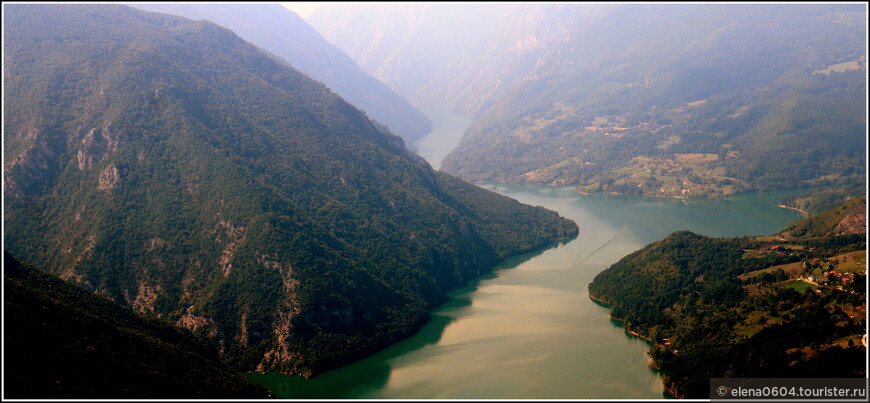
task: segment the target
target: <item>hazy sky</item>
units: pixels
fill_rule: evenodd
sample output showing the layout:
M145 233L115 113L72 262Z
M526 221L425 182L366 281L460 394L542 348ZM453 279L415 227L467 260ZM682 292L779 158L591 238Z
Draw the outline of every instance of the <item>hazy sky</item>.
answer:
M313 2L294 2L292 3L282 3L283 6L288 9L297 13L301 18L306 18L313 12L325 3Z

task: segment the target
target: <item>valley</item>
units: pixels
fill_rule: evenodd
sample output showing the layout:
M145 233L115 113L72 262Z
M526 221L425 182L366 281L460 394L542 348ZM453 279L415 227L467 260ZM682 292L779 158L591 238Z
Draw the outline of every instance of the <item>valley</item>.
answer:
M747 6L655 4L637 5L520 3L494 9L413 3L387 7L324 5L308 18L327 38L361 62L362 67L423 108L436 105L473 120L458 147L445 158L441 169L466 180L521 182L577 186L581 192L604 192L675 197L717 197L744 192L813 187L859 186L865 182L866 8L853 3L834 6L757 4ZM475 16L486 23L469 29L466 20ZM414 43L424 44L431 51L422 57ZM465 35L454 47L444 45L456 42L456 31ZM425 68L415 68L418 60L427 60ZM361 40L362 32L378 41ZM679 156L706 155L699 160ZM336 20L355 27L346 30ZM453 26L452 30L437 30L438 26Z
M402 141L318 82L217 24L115 5L17 5L5 6L7 116L4 126L4 247L15 257L116 302L185 327L235 368L313 375L358 359L414 333L428 318L428 312L445 300L444 294L485 273L501 260L577 236L577 225L552 211L523 204L435 171Z
M773 233L802 216L797 212L776 207L787 192L756 193L707 200L659 198L631 195L577 194L573 188L534 184L488 184L484 187L529 204L545 206L575 221L581 229L577 240L507 261L489 274L450 294L450 300L433 311L430 321L413 336L367 358L310 379L274 374L248 374L248 378L273 391L278 397L323 399L464 398L486 399L577 398L605 399L609 398L664 399L661 373L649 367L649 342L624 332L621 322L609 320L609 309L590 301L586 286L597 274L622 257L677 230L688 229L712 236L736 236ZM435 127L444 126L433 118Z
M866 377L867 5L835 4L319 3L297 15L293 4L39 4L4 2L3 236L5 398L558 399L709 398L709 379L719 377Z

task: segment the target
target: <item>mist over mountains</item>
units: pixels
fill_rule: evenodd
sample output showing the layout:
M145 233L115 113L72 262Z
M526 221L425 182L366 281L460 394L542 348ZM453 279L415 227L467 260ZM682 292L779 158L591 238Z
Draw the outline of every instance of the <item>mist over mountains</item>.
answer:
M474 119L459 147L445 159L442 169L469 180L512 181L574 185L584 192L606 191L680 197L718 196L754 190L863 183L865 161L866 9L860 5L521 4L470 7L454 4L407 4L401 7L349 6L323 6L308 18L326 37L361 62L361 66L408 97L418 108L438 105ZM442 45L434 52L442 62L427 64L435 71L401 70L426 41L398 41L417 34ZM461 33L466 39L458 43L449 37ZM451 26L449 16L460 16L460 23ZM466 29L469 20L482 22L473 29ZM379 40L361 41L360 32Z
M287 61L295 68L324 84L350 103L365 111L372 119L388 127L393 133L403 137L407 145L412 146L417 139L429 131L431 124L427 117L382 83L367 74L348 56L325 40L299 16L278 4L217 4L191 3L181 4L159 3L134 3L130 5L139 9L177 15L192 19L205 19L230 29L241 37Z
M489 43L498 44L503 37L503 24L517 17L527 7L519 4L502 4L497 7L489 4L404 3L387 4L323 4L306 19L327 39L357 61L363 69L389 86L416 106L430 110L461 110L462 103L468 101L467 97L458 99L458 92L469 86L469 92L480 92L493 85L500 75L489 76L472 64L480 60L489 59L495 56ZM430 96L426 90L439 92Z
M866 274L866 198L867 148L867 10L864 4L324 3L304 19L279 4L4 4L4 341L16 372L4 381L18 383L17 397L264 397L269 393L245 380L239 372L260 371L312 377L368 356L416 333L453 291L480 278L506 259L559 245L559 268L534 271L534 275L566 274L620 236L621 229L588 256L572 256L560 245L582 234L576 223L549 208L527 205L471 183L523 183L564 196L561 214L563 206L598 192L678 198L720 197L760 191L793 190L781 203L810 217L769 236L715 239L683 230L627 256L598 275L588 291L612 304L627 328L652 339L651 356L676 396L702 396L710 378L760 359L759 374L819 374L828 365L840 365L843 376L862 376L858 344L866 330L866 290L860 286ZM438 171L412 149L438 143L435 135L417 143L444 116L472 122ZM557 292L536 283L541 295L558 294L578 284L560 278ZM601 212L583 232L604 231L608 218ZM822 323L777 351L780 338ZM656 341L669 337L685 351L682 356ZM698 364L733 357L707 372L697 370ZM824 269L850 273L842 278L813 272ZM688 201L643 198L686 206ZM134 379L129 387L112 377Z

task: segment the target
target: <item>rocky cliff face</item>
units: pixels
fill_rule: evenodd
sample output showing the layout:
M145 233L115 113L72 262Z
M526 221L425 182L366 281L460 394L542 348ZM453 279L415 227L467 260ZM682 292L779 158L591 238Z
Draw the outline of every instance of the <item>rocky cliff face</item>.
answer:
M848 213L837 225L834 231L836 235L857 234L866 234L867 230L866 212L867 208L866 203L866 197L861 203L853 207Z
M4 251L4 319L7 326L4 332L5 354L4 397L19 399L80 399L231 398L267 398L268 392L247 380L218 359L217 354L201 345L187 332L160 320L141 316L127 308L95 295L18 261Z
M239 369L257 368L313 374L362 356L409 334L427 320L429 311L443 300L445 292L488 270L501 258L536 249L577 233L576 225L548 210L527 206L437 172L405 148L400 138L385 131L324 86L216 24L118 6L19 4L4 7L6 62L5 179L5 245L11 252L89 290L189 329Z

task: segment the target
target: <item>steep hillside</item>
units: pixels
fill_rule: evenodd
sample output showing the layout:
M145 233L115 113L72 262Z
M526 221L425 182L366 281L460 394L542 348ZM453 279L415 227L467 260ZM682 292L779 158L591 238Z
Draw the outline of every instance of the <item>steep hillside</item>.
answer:
M312 374L365 355L415 331L448 291L490 269L500 259L576 235L576 224L547 209L527 206L434 171L422 159L406 150L400 138L386 132L322 85L215 24L119 6L87 5L5 4L4 8L5 50L4 113L5 247L18 257L99 294L186 327L210 343L236 367Z
M792 224L785 228L781 235L788 237L806 238L866 233L867 226L866 219L866 195L850 200L834 209L823 212Z
M801 211L808 215L815 215L825 211L833 209L854 198L866 195L866 187L864 183L860 183L852 186L844 186L828 188L816 188L806 193L794 194L788 196L782 200L783 206Z
M594 26L596 31L607 27L596 24L618 5L589 3L581 6L558 4L516 4L485 5L479 9L460 6L461 12L473 15L475 19L489 21L493 28L486 32L471 36L465 40L468 44L455 50L460 53L447 63L409 98L414 104L424 108L441 107L476 119L501 101L523 82L551 75L594 58L595 47L619 46L615 38L609 37L600 42L587 41L582 57L574 58L567 54L563 44L576 39L577 31L586 26ZM631 34L624 26L622 29L610 32Z
M411 145L432 128L428 118L378 80L365 73L353 60L323 38L310 26L296 14L277 4L146 4L138 3L131 6L145 10L172 14L194 19L206 19L233 30L239 36L288 61L292 66L325 85L350 103L365 111L372 119L387 126L393 133L402 136L407 145Z
M266 398L268 392L247 380L218 359L217 353L206 349L188 332L163 321L145 317L115 303L67 283L54 276L20 263L4 251L4 398L78 398Z
M398 90L420 108L443 108L475 119L458 148L444 159L442 170L469 180L527 182L575 185L582 192L602 191L676 197L713 197L754 190L863 184L866 155L866 6L857 4L509 4L481 4L474 7L457 4L389 6L323 6L308 18L324 35L359 61L367 70ZM465 29L466 18L482 22L473 29ZM462 33L461 41L447 36Z
M709 378L734 377L739 378L796 377L866 377L866 347L862 342L866 329L866 208L864 198L794 224L784 232L773 236L713 239L688 232L678 232L625 257L598 275L589 286L589 296L612 306L612 316L623 321L626 330L647 338L653 343L650 353L654 366L663 371L665 388L678 397L709 398ZM843 234L838 231L839 223L850 219L863 220L863 227L853 233ZM791 235L795 228L813 228L818 234L802 233L797 237Z
M551 22L535 21L540 26L560 25L558 39L541 46L535 63L504 62L501 72L526 68L523 81L474 121L458 148L444 159L442 170L470 180L522 181L576 185L583 192L603 191L686 197L720 196L743 191L822 185L862 183L866 156L865 88L866 7L859 5L622 5L591 12L583 5L561 5L561 11L538 5L553 12L532 14Z

